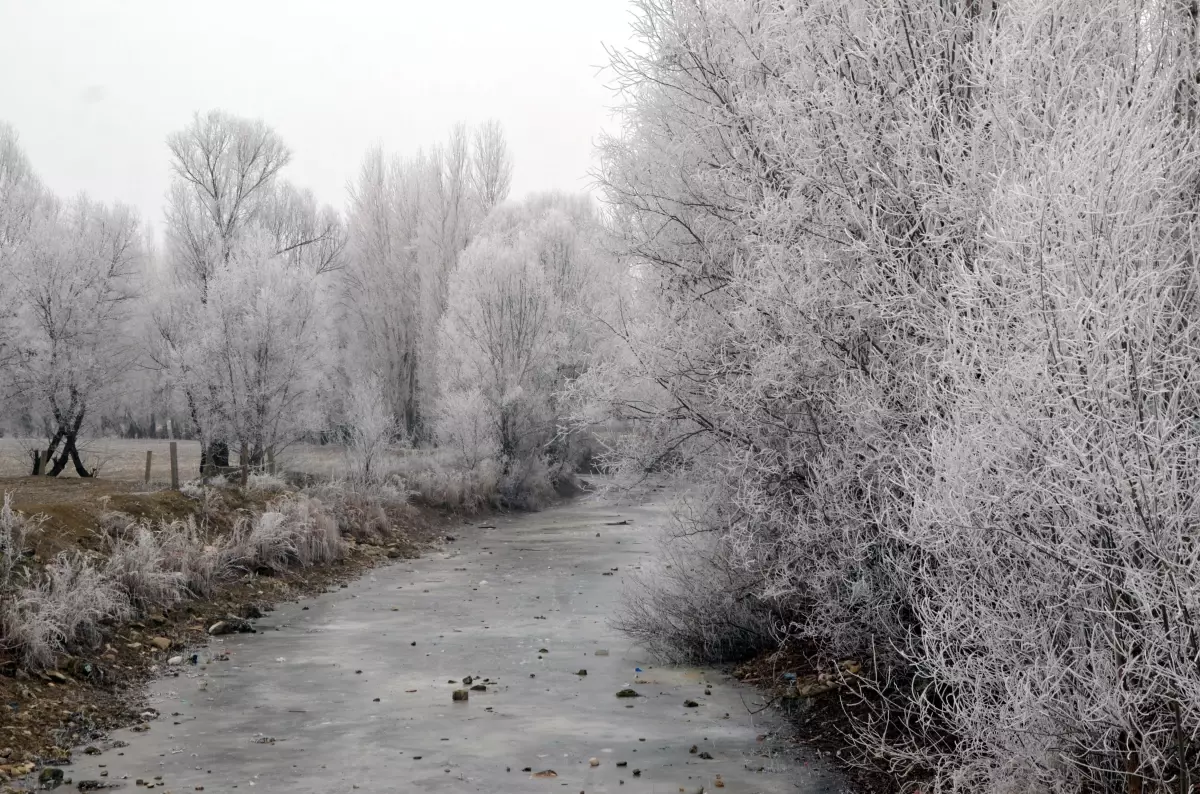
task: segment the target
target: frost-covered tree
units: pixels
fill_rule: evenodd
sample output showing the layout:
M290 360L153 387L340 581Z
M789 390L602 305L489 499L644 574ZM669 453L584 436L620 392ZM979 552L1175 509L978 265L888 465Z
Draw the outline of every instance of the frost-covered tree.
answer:
M307 432L320 429L323 420L315 398L323 379L331 370L331 346L326 310L319 295L319 282L278 253L274 238L264 233L248 236L230 251L229 262L211 275L206 302L188 306L196 315L187 317L183 325L191 331L191 342L179 345L182 360L177 363L182 387L194 396L196 418L202 443L209 445L217 438L229 438L246 451L248 465L261 465L269 449L281 449Z
M441 322L438 338L439 377L442 405L438 431L442 441L473 459L491 442L506 472L514 465L545 455L558 430L560 390L586 368L596 331L591 312L602 286L613 273L610 261L599 244L599 227L593 210L587 200L553 194L502 207L489 218L461 259L450 280L448 310ZM482 414L464 417L464 411Z
M64 205L44 199L10 261L17 317L16 362L11 368L10 405L22 405L48 433L48 443L44 456L51 475L59 475L70 462L80 477L92 476L80 457L79 441L86 424L118 391L135 353L127 325L131 304L137 293L141 248L137 219L127 207L109 208L81 197Z
M201 467L229 465L228 444L249 450L250 463L258 464L269 446L292 437L296 427L308 425L309 408L297 402L314 396L307 378L286 389L274 379L280 372L298 371L292 340L280 346L277 330L304 331L299 338L311 342L313 329L325 324L314 315L329 309L314 297L331 272L339 268L346 237L337 212L318 207L311 193L294 187L278 178L291 153L277 134L265 124L216 111L197 116L187 128L168 137L173 176L168 209L169 260L174 282L169 305L160 312L157 325L162 342L156 357L183 392L192 420L204 439ZM245 349L235 345L236 329L226 323L237 317L248 324L258 311L269 311L250 365ZM258 412L287 404L293 412L287 418L264 417ZM209 307L215 283L225 290L220 305ZM231 373L229 365L240 360L248 369ZM263 294L277 288L284 290L279 296ZM249 291L246 296L231 293L241 287Z
M31 228L49 197L42 186L20 144L15 130L7 123L0 121L0 376L7 364L12 362L17 351L15 344L17 329L15 322L17 313L16 278L16 258L20 247L28 240Z
M408 157L389 157L379 148L367 153L358 177L351 188L348 221L349 243L342 283L348 354L362 359L355 364L379 380L392 410L409 438L426 442L430 435L427 416L435 399L432 350L435 328L447 305L447 283L463 250L487 213L507 195L511 178L511 162L500 124L488 121L471 135L463 124L455 127L446 143Z
M472 143L471 186L482 215L486 215L506 199L511 187L513 165L502 127L497 120L489 120L474 130Z
M739 572L739 609L758 600L785 638L801 639L827 658L870 653L892 682L878 726L919 727L918 736L865 733L872 752L903 767L932 770L935 791L1188 791L1200 762L1197 523L1196 328L1194 242L1196 166L1194 4L1168 2L819 2L801 3L640 2L637 50L612 54L626 105L622 133L604 143L601 178L636 286L621 334L628 348L609 361L596 388L617 418L637 418L643 431L624 457L628 473L675 466L703 485L688 531L707 538L715 569Z

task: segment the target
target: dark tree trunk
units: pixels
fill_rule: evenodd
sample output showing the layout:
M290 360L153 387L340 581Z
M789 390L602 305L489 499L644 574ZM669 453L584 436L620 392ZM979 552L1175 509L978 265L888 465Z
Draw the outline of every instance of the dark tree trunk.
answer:
M84 412L80 411L73 422L67 428L60 428L51 444L51 450L48 456L48 461L60 439L65 441L62 451L49 472L50 476L58 476L65 468L69 461L73 465L78 476L82 478L89 478L94 476L94 472L87 470L83 464L77 448L77 436L84 419Z
M202 445L200 468L202 476L214 476L229 468L229 448L227 443L221 439L212 442L206 447Z

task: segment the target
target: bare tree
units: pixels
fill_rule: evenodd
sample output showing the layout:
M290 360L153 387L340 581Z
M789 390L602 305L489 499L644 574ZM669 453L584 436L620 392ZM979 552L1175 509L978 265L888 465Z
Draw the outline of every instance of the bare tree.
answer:
M43 417L49 438L45 456L52 476L60 474L70 461L81 478L93 475L82 463L78 443L90 410L112 395L121 382L133 355L126 325L135 290L141 251L137 220L130 210L120 207L110 209L81 197L60 208L57 204L44 207L14 259L21 326L19 361L13 369L14 396L26 400L36 415Z
M32 225L46 202L50 200L40 183L21 147L15 130L6 123L0 121L0 370L12 361L17 352L15 343L16 335L17 296L14 288L17 276L15 265L19 250L28 241Z
M167 143L171 153L173 178L168 207L168 230L172 246L172 254L177 276L194 281L201 300L205 299L209 282L218 267L227 262L233 248L247 228L259 222L274 196L276 176L291 160L291 153L276 133L263 122L242 119L217 110L203 115L197 114L187 128L169 136Z
M265 124L214 111L195 117L189 127L168 137L173 178L167 215L172 267L177 282L170 307L160 312L157 325L165 346L157 358L184 392L192 420L206 438L201 459L202 470L229 465L229 440L248 446L255 461L264 454L264 439L274 439L265 417L238 414L242 411L260 411L267 403L252 397L235 403L236 393L228 390L242 380L214 367L230 361L212 353L214 338L232 329L207 327L220 319L205 309L215 279L237 280L238 274L223 275L223 271L246 263L254 269L246 278L259 277L265 258L286 265L295 277L312 283L339 268L346 237L339 215L330 208L319 208L312 195L278 179L292 155L277 134ZM313 309L307 298L294 308L307 322ZM307 293L294 290L287 294L299 297Z
M507 198L511 187L513 165L502 126L497 120L488 120L474 130L471 166L471 185L482 216L486 217L488 213Z

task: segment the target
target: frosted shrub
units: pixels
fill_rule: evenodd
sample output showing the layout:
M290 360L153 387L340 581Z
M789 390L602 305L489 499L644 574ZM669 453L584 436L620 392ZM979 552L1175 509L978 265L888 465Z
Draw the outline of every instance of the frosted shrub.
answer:
M193 598L206 598L214 594L218 586L234 575L232 539L228 537L220 537L209 540L197 525L193 516L186 519L160 523L158 531L164 562L169 570L177 573L184 588Z
M36 526L30 519L13 510L11 503L11 494L5 493L0 508L0 593L13 584L13 576L22 559L28 537Z
M1199 481L1200 286L1195 263L1198 154L1197 18L1188 4L1054 0L1037 3L893 3L864 0L769 4L683 0L639 5L640 49L614 54L613 66L627 102L622 136L605 141L602 176L621 246L631 257L628 322L614 329L626 347L584 376L613 419L636 422L639 439L623 446L618 474L631 481L650 471L680 472L723 499L700 510L696 525L754 599L780 611L780 637L803 639L822 656L871 652L879 677L876 721L860 727L863 746L901 772L924 771L934 792L1187 792L1200 782L1200 653ZM704 645L664 624L658 642L678 636L680 654ZM687 587L667 577L663 604Z
M289 486L285 480L279 476L266 473L253 472L249 474L246 487L250 492L265 493L280 493L291 490Z
M300 495L292 498L277 501L271 506L282 514L294 537L293 545L296 564L305 567L333 562L342 558L345 552L345 545L336 522L319 500Z
M101 640L100 625L105 620L127 618L131 613L130 606L118 586L104 576L103 570L83 555L63 553L47 566L41 575L6 599L2 609L3 645L21 658L25 665L33 669L43 669L53 666L56 655L78 647L91 648Z
M104 575L122 590L131 607L142 614L154 608L163 609L169 608L184 598L186 582L183 573L173 568L163 545L164 536L161 531L157 534L143 525L130 528L123 536L108 535L108 556L104 566Z
M682 511L673 518L671 527L666 531L652 564L632 576L614 625L660 659L669 663L694 664L742 660L779 643L773 626L782 616L757 595L757 581L734 563L724 538L698 530L696 523L687 519Z
M496 502L501 478L501 467L495 460L485 459L471 467L461 466L454 463L434 463L418 470L409 476L409 482L424 503L431 506L473 512Z
M305 567L334 561L344 556L345 546L336 521L323 507L320 501L301 495L280 498L270 505L267 511L252 519L242 519L234 529L231 556L234 563L247 570L267 568L277 573L293 566Z

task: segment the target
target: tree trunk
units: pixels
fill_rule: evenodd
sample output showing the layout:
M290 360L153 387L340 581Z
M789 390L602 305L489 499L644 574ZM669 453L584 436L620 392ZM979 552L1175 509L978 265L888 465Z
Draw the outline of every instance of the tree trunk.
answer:
M87 470L84 466L77 448L77 435L84 419L84 412L80 411L70 426L66 428L61 428L56 435L56 439L52 444L52 448L57 445L57 438L65 438L65 444L60 455L50 472L50 476L58 476L65 468L68 462L72 463L78 476L82 478L94 477L94 473Z

